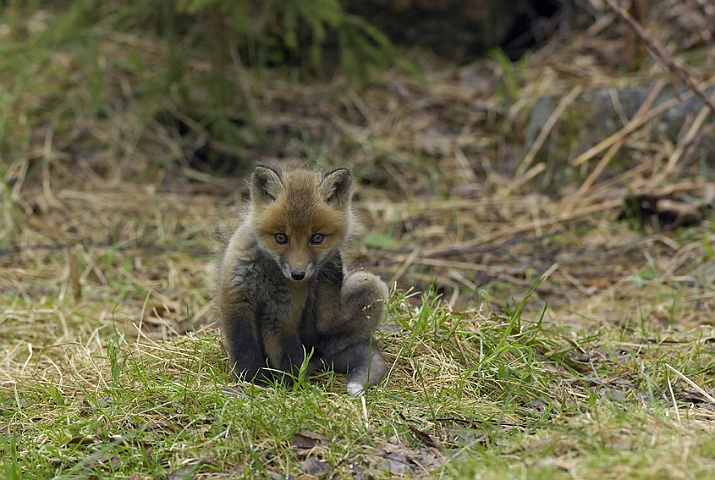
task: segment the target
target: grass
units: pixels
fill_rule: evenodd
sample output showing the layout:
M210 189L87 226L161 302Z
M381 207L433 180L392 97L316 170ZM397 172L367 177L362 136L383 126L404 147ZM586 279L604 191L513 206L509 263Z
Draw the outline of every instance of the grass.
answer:
M0 313L4 332L15 332L16 337L3 337L4 358L0 416L6 434L1 449L5 478L154 478L229 478L233 476L296 475L322 467L340 478L360 474L384 479L394 474L487 478L703 478L712 466L712 403L666 366L705 386L714 361L709 345L715 333L710 326L676 331L640 317L627 324L601 324L596 329L574 328L546 318L546 312L526 320L520 308L534 301L528 295L506 315L483 310L455 311L433 294L393 293L388 325L378 337L392 366L385 382L362 399L344 395L344 377L327 374L300 383L294 390L233 384L217 330L207 327L180 336L148 316L151 294L143 300L132 292L118 292L114 301L100 297L75 304L61 289L52 296L27 302L18 294L4 296L11 306ZM54 327L42 338L57 337L41 349L23 327L36 333ZM134 304L144 317L118 311ZM89 310L113 305L106 315L89 314ZM90 298L103 288L86 285L85 294ZM188 295L179 301L190 310Z
M674 150L648 123L621 148L635 160L575 196L576 184L546 195L514 172L526 107L554 84L575 82L570 73L547 59L529 59L510 78L501 59L458 68L418 52L412 59L424 75L419 79L391 71L353 88L339 75L330 83L295 82L281 72L244 70L242 77L255 108L254 126L234 124L243 137L240 149L218 141L194 118L188 134L164 118L193 120L179 93L161 85L171 48L161 40L139 31L115 32L98 22L81 42L46 12L36 15L27 42L1 41L0 112L0 431L0 478L99 478L372 477L429 476L449 478L709 478L714 463L713 416L713 226L706 200L712 188L705 156L692 143L669 174L653 185L665 162L652 160L651 152ZM319 166L350 165L360 182L355 204L368 236L353 248L354 261L381 274L393 287L388 319L377 336L392 366L384 382L361 399L345 396L345 377L327 373L298 383L294 390L235 383L228 370L211 302L212 257L222 225L229 224L242 202L244 162L230 160L234 176L220 178L207 165L226 152L287 162L314 159ZM702 199L703 218L693 226L664 231L638 217L617 221L627 196L644 190L687 205ZM186 50L181 90L201 98L208 62L202 52ZM594 65L594 86L616 76L606 67ZM238 101L225 107L233 113L246 110ZM191 155L210 150L205 164ZM642 74L659 78L657 65ZM486 70L489 88L478 86Z

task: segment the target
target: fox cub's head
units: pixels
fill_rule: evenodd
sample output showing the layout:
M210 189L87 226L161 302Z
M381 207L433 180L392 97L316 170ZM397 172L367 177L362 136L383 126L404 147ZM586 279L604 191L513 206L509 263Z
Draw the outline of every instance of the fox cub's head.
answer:
M347 168L340 168L323 173L304 169L297 169L284 172L259 164L255 168L250 181L251 200L250 220L261 247L275 259L284 275L290 280L297 281L309 279L340 247L350 233L353 221L351 208L352 188L352 176Z

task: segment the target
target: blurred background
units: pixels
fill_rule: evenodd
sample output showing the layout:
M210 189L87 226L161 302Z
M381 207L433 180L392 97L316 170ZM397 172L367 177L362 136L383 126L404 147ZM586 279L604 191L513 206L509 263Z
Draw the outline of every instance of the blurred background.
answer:
M713 92L715 10L707 0L635 0L618 3L645 31L645 39L605 0L278 0L272 1L182 0L1 1L0 34L0 263L11 270L36 265L38 285L27 289L21 276L1 280L4 294L27 301L58 293L57 278L68 278L69 251L78 248L76 288L106 296L115 266L150 284L179 283L163 255L184 255L177 270L204 274L184 280L199 304L191 318L205 317L210 278L209 263L221 224L230 224L245 195L244 177L256 160L287 165L350 166L358 179L357 207L366 227L353 255L359 265L374 268L405 290L435 288L457 307L478 304L480 290L492 291L496 304L507 305L513 292L523 292L548 271L555 283L539 285L536 293L556 304L609 292L625 278L653 279L659 257L679 248L642 235L672 238L682 230L708 252L707 231L681 229L710 228L714 131L709 106L685 83L678 70L703 92ZM685 261L662 266L672 276L709 275L710 270L688 271ZM655 245L650 258L634 255L644 240ZM183 294L168 294L178 312ZM656 42L666 58L648 46Z

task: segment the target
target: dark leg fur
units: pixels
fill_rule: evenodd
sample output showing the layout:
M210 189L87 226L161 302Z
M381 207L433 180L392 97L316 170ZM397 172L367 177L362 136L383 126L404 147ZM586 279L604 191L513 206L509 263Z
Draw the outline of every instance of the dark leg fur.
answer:
M316 350L308 365L307 376L324 365L333 368L336 372L348 374L348 393L355 395L380 382L386 373L388 366L373 337L375 329L386 313L387 286L377 277L366 272L354 272L346 276L341 288L339 313L336 303L337 291L326 290L316 306L322 313L329 312L335 315L330 321L320 322L314 343ZM248 307L223 313L225 339L234 372L239 379L264 383L278 382L290 386L293 382L293 377L298 375L301 364L310 350L305 350L298 336L285 331L275 322L265 318L260 310L255 313ZM251 320L254 314L257 318L255 323Z
M254 335L252 326L248 316L238 314L228 321L224 322L224 330L226 347L229 351L231 366L237 378L248 381L269 382L272 378L272 374L267 368L263 351Z
M264 336L264 343L271 366L279 371L273 372L276 380L290 387L293 383L293 379L298 376L300 372L300 368L306 357L312 353L305 347L297 336L284 332L279 329L273 329ZM306 374L309 375L318 369L322 362L315 355L310 358Z

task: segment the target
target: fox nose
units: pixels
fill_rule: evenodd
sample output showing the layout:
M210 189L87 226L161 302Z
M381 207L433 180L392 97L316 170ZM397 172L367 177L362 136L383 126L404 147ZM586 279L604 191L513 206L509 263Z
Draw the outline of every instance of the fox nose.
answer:
M304 270L296 269L298 270L295 270L291 271L291 277L292 279L297 281L301 280L305 278L306 274Z

